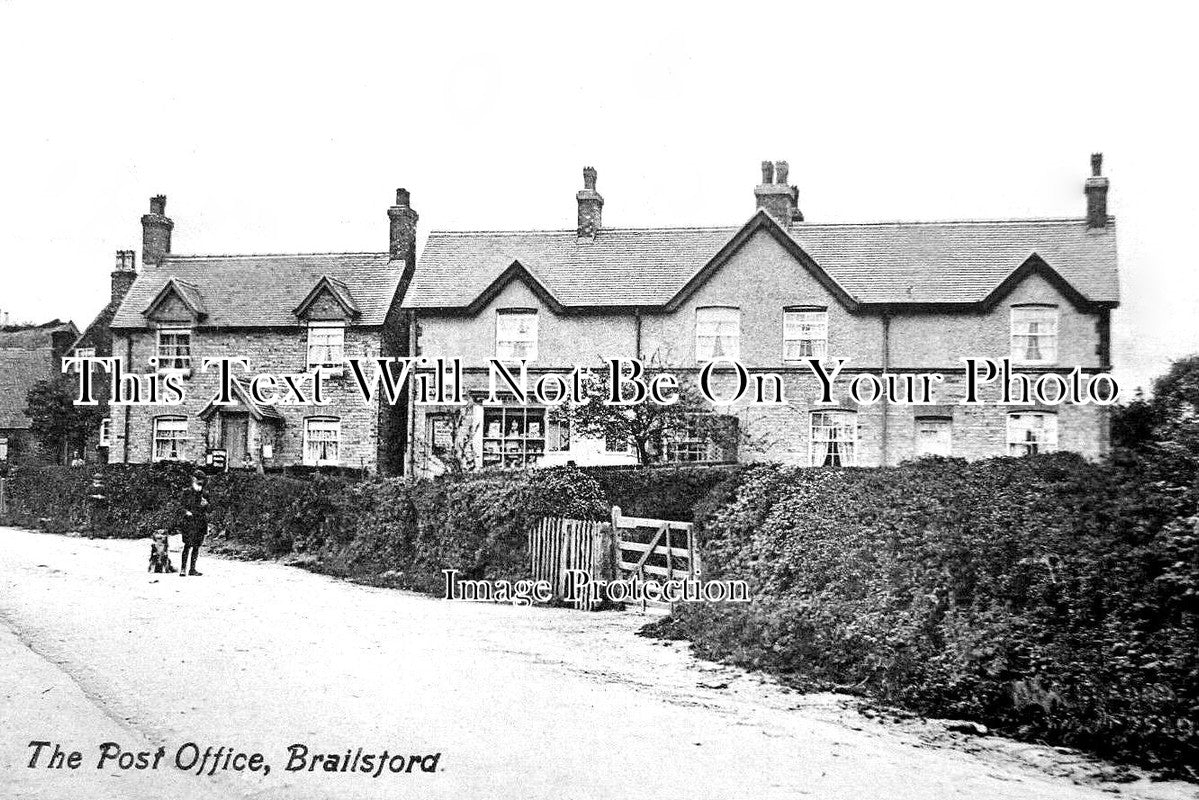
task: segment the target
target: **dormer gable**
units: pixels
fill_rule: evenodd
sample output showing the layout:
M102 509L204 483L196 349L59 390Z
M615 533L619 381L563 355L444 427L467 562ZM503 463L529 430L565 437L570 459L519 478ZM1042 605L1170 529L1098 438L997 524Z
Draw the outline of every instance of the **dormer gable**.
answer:
M207 315L201 295L196 286L181 279L170 277L142 313L146 318L158 322L194 323L203 320Z
M346 284L325 274L317 281L301 303L292 311L297 318L304 321L335 320L350 320L358 318L361 312Z

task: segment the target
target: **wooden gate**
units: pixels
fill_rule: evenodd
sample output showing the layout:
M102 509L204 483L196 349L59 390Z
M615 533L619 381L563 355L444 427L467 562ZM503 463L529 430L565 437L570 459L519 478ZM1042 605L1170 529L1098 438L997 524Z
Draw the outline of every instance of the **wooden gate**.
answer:
M589 574L593 580L604 580L607 566L610 562L611 528L607 523L563 518L542 518L528 534L528 548L531 578L547 581L554 587L554 597L561 600L566 594L567 570L580 570ZM590 609L589 604L579 600L575 607Z
M624 578L635 576L643 581L650 579L663 580L698 579L701 573L700 558L693 539L692 523L668 520L624 516L618 506L612 509L612 527L615 532L618 552L617 565ZM641 604L643 609L650 607L669 610L671 604L664 602L645 601Z

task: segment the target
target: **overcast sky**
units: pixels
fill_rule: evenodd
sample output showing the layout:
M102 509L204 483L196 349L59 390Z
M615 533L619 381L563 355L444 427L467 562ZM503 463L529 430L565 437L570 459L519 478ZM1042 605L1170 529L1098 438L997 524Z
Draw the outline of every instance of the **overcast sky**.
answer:
M762 159L787 159L809 222L1082 216L1090 153L1101 149L1112 185L1109 209L1118 217L1123 301L1114 318L1116 372L1130 388L1158 374L1175 357L1199 351L1199 268L1192 244L1199 221L1199 136L1196 127L1196 16L1181 2L1146 12L1144 4L1063 3L945 4L751 4L485 3L322 3L58 3L0 0L0 308L19 320L73 319L82 329L105 302L115 249L140 249L140 223L151 194L167 194L176 253L212 253L386 250L388 208L398 185L410 189L422 229L572 228L582 165L597 167L607 225L739 225L751 215Z

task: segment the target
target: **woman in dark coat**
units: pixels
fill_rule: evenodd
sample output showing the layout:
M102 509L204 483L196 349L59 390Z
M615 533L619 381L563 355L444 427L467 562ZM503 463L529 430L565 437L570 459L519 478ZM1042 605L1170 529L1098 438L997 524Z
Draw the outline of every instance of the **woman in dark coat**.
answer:
M183 518L181 527L183 544L182 558L179 572L180 576L198 576L203 575L196 570L196 563L199 549L207 532L207 512L208 500L204 493L205 473L197 469L193 474L191 485L185 489L182 500Z

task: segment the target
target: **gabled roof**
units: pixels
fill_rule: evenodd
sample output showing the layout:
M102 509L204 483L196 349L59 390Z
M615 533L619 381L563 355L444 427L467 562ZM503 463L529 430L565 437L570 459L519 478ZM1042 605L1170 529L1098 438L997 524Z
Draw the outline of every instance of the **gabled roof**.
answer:
M353 317L359 316L361 312L345 283L326 274L322 276L301 303L292 311L296 317L302 317L310 307L326 290L341 307L346 314Z
M203 256L168 256L159 266L146 266L126 296L112 322L111 328L146 328L148 322L141 313L172 279L194 286L207 313L200 327L291 327L299 324L294 312L324 276L341 284L360 312L356 322L368 326L382 325L400 286L406 262L391 259L388 253L330 253L324 254Z
M143 316L150 317L162 303L172 296L178 297L196 319L203 319L207 314L199 289L192 283L173 277L169 277L158 293L142 312Z
M25 413L28 391L37 382L51 377L50 347L42 349L6 348L0 346L0 429L29 429L32 421Z
M602 229L594 239L579 239L576 231L432 232L428 239L403 303L404 307L465 312L518 261L567 311L612 307L670 308L695 289L755 232L764 230L777 239L838 298L849 306L983 304L1035 256L1086 303L1113 305L1119 300L1114 219L1104 233L1088 232L1083 219L839 224L800 223L784 228L762 211L738 228Z

